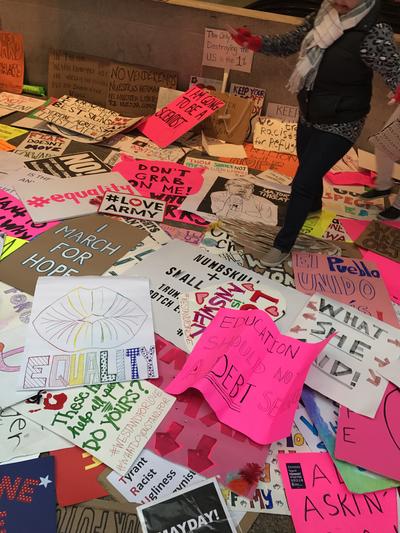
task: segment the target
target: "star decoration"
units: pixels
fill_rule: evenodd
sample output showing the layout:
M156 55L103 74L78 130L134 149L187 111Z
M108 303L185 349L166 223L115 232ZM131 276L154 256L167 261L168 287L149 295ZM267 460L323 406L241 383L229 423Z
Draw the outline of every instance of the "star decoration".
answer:
M46 477L40 477L40 482L39 486L44 486L46 488L52 482L49 478L49 475L46 475Z

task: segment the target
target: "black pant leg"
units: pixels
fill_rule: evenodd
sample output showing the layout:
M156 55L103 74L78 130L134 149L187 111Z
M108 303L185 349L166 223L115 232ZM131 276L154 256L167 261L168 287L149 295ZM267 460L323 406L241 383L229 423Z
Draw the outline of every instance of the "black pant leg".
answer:
M345 155L352 145L350 141L338 135L322 131L312 127L312 133L305 149L301 156L298 169L292 184L292 190L283 227L275 239L274 246L284 252L290 252L309 212L315 207L314 203L318 197L322 197L323 178L333 165Z

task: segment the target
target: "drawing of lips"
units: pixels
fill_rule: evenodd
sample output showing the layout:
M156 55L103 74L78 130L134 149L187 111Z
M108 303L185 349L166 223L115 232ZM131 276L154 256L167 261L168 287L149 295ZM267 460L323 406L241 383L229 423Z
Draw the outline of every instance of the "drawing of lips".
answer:
M46 341L58 349L67 352L74 352L78 350L114 348L130 341L139 331L145 322L147 315L135 302L116 292L105 287L90 289L79 287L69 292L46 308L33 320L33 325L38 334Z

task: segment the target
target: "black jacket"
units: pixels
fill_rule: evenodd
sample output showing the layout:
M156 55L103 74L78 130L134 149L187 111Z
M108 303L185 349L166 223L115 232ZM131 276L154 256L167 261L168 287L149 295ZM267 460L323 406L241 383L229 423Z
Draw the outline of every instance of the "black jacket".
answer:
M368 14L357 26L348 30L325 51L312 90L308 91L304 89L299 92L298 97L299 105L304 118L311 123L330 124L354 121L362 118L369 113L372 94L372 83L373 71L361 60L360 51L365 36L378 21L380 8L380 0L377 0L376 4Z

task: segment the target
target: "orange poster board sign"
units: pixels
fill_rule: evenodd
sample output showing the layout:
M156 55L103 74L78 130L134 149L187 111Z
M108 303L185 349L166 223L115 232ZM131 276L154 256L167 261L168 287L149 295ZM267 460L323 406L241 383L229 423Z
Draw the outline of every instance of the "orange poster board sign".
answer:
M223 158L218 158L222 161L235 164L247 165L250 169L255 169L261 172L268 170L273 170L289 177L294 177L298 167L298 160L295 155L270 151L262 150L254 148L253 144L247 143L244 145L247 156L247 159Z
M24 75L24 57L23 36L19 33L6 32L0 31L0 91L6 91L18 94L22 94L22 90Z

